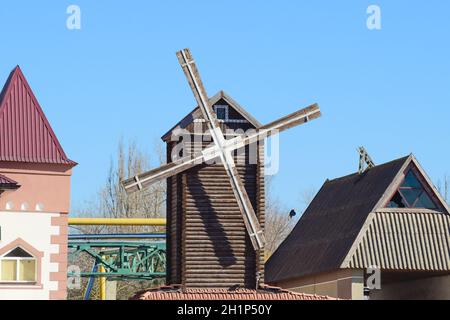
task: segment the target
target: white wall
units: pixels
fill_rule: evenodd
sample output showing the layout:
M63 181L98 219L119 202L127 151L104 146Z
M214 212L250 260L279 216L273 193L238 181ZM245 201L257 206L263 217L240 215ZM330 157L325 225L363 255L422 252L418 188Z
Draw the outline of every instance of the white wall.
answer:
M59 227L51 227L51 217L58 217L58 214L35 212L9 212L0 211L0 222L1 232L0 249L18 238L21 238L32 246L37 250L43 252L43 256L41 262L41 280L43 287L42 289L15 289L0 283L0 300L13 299L23 300L30 299L49 299L49 290L57 290L57 282L49 280L50 272L54 272L58 271L58 263L50 263L50 254L58 252L58 246L50 243L52 235L59 235Z

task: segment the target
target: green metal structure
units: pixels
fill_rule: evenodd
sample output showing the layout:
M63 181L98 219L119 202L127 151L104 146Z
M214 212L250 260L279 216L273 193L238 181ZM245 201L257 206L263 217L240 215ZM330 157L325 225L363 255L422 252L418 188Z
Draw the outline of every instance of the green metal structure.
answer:
M91 257L95 265L104 267L104 273L98 270L102 268L95 268L90 271L81 271L81 273L68 273L68 277L104 277L110 280L151 280L159 278L164 278L166 274L166 247L165 242L160 242L150 241L145 242L141 241L69 241L68 246L69 261L75 261L84 253Z

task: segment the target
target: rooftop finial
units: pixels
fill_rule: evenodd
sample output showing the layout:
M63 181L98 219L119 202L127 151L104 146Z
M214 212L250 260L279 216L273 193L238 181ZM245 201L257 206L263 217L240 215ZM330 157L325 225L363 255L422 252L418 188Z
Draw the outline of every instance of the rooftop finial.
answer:
M358 173L361 174L374 167L375 165L370 156L365 148L361 146L357 148L358 152L360 156L359 161L359 168Z

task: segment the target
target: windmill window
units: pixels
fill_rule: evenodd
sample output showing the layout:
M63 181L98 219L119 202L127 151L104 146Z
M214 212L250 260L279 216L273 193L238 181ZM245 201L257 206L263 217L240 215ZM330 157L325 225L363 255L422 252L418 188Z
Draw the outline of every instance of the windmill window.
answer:
M214 106L217 118L217 119L225 121L229 120L229 114L228 105L216 105Z
M16 247L16 248L10 251L1 257L0 258L0 282L25 283L32 283L36 282L37 267L36 258L20 247Z
M411 170L409 170L405 177L405 178L401 185L390 201L388 205L389 208L419 208L436 209L437 207L417 177L415 173Z

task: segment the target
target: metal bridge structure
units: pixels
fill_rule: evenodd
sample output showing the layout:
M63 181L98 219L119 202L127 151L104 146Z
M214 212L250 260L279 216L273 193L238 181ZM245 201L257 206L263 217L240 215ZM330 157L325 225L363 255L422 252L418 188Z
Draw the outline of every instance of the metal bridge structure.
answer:
M76 273L72 272L68 272L68 277L73 277L77 276L86 277L106 277L110 280L151 280L165 277L165 265L166 261L165 250L165 242L159 241L131 241L93 240L69 240L68 245L69 261L76 261L80 254L86 254L92 258L92 260L97 267L94 271Z
M86 301L89 297L96 278L100 282L100 300L106 300L106 281L145 280L163 279L166 275L166 254L165 233L122 233L118 234L68 234L68 261L79 261L82 256L91 258L92 268L88 270L78 271L71 270L67 272L67 277L85 277L89 279L84 295ZM165 226L165 219L120 219L98 218L69 218L69 226L81 225L148 226Z

